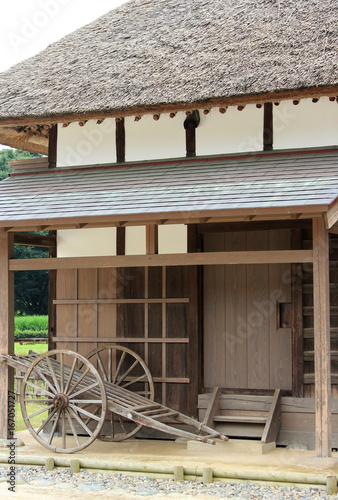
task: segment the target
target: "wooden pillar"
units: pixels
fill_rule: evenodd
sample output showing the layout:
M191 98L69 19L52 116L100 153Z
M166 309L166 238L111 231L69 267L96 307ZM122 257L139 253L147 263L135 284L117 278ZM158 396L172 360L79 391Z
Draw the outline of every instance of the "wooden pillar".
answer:
M56 344L53 339L56 335L56 306L53 301L56 300L56 294L57 270L49 270L49 289L48 312L48 350L56 349ZM57 244L55 239L55 247L49 247L49 257L57 257ZM56 231L50 231L48 235L53 236L56 238Z
M14 272L9 272L8 262L10 258L14 258L14 235L0 230L0 354L14 354ZM10 368L4 363L0 363L0 438L6 439L11 437L8 427L8 391L14 391L14 370Z
M292 275L291 291L292 301L292 315L293 319L292 334L292 370L293 374L292 379L292 397L304 397L304 349L303 345L304 341L303 336L303 301L302 278L302 264L295 263L291 265ZM302 229L299 228L291 230L291 248L294 250L300 250L302 247Z
M314 300L314 340L315 362L315 391L316 451L317 457L331 457L331 377L330 344L330 307L329 284L329 238L327 229L325 227L323 218L313 218L313 278Z
M125 162L125 149L126 145L125 136L125 125L124 118L119 119L121 120L116 121L116 158L117 163L121 163Z
M188 321L188 332L189 342L188 347L189 351L188 358L188 374L190 381L188 395L187 407L190 416L197 418L197 411L198 393L201 386L202 360L202 354L199 348L200 343L199 340L200 335L199 326L200 326L199 319L199 293L201 293L201 289L199 285L199 266L188 266L188 288L189 292ZM188 253L194 253L198 251L198 241L197 226L195 225L188 225Z
M264 103L264 119L263 142L263 150L265 151L269 151L273 150L273 104L271 103Z
M48 157L48 164L49 168L56 168L57 160L57 132L58 130L57 125L52 125L49 132L49 136Z

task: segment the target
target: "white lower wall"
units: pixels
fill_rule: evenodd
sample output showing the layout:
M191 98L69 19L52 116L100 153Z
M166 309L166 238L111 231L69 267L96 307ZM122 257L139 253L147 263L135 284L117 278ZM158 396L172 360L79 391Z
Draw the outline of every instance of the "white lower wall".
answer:
M323 97L317 103L313 103L311 99L302 99L297 106L290 101L282 101L279 106L274 106L273 111L273 119L274 138L273 143L274 149L286 149L328 146L338 145L338 107L337 102L331 102L328 97Z
M102 124L98 125L96 120L90 120L82 127L76 122L64 128L61 123L58 126L57 153L57 167L63 167L76 166L97 164L112 163L116 162L115 120L116 119L110 118L105 120Z
M57 257L74 257L97 256L112 256L116 255L116 228L95 228L91 229L63 230L57 231Z

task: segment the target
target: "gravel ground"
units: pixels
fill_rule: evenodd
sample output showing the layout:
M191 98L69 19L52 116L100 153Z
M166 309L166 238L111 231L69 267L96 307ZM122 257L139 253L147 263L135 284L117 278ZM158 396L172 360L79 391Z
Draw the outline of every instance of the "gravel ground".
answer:
M261 485L253 482L237 483L226 483L216 482L207 486L197 481L174 482L173 480L159 480L119 474L95 473L84 470L77 474L72 474L68 468L61 468L48 472L43 467L27 467L17 466L16 471L16 493L12 495L21 498L25 498L24 487L48 488L54 492L58 489L60 494L64 494L69 498L76 498L69 495L73 492L84 498L85 492L92 492L95 496L100 492L111 495L115 498L122 498L118 495L122 493L124 498L162 498L169 496L172 500L183 496L187 498L222 498L235 500L242 499L273 499L277 500L298 499L338 499L338 495L328 496L325 491L312 488L304 489L293 487L277 487ZM7 479L8 467L0 467L0 483L5 483Z

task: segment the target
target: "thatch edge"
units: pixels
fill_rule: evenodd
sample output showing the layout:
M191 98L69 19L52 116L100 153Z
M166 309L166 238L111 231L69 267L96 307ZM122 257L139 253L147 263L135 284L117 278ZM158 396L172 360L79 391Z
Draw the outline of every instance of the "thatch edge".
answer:
M338 85L333 86L313 87L309 88L280 91L271 93L242 95L223 98L217 98L200 101L190 102L182 102L154 105L134 107L122 109L114 109L107 111L98 110L86 113L56 114L51 114L43 116L33 115L28 116L0 118L0 125L23 125L44 124L68 122L74 122L80 120L84 120L113 117L123 117L150 114L154 114L183 111L198 109L210 109L216 107L239 106L244 106L250 104L263 104L267 102L279 102L284 100L327 97L334 97L338 99Z

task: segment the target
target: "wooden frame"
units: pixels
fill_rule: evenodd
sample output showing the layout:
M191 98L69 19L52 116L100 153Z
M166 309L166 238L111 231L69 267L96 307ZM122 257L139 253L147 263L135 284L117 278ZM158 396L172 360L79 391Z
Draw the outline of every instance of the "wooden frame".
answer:
M48 147L48 164L49 168L56 168L57 162L57 144L58 126L56 125L52 125L49 132Z
M317 217L322 217L328 210L328 205L321 205L313 206L309 205L307 206L281 207L277 208L243 209L211 210L170 212L146 214L126 214L125 216L115 215L88 216L36 219L0 221L0 226L9 232L43 230L76 229L93 227L119 227L128 225L167 224L182 224L239 222L291 220L297 221Z
M9 259L9 268L11 271L66 269L112 268L119 267L125 268L132 267L184 266L205 265L216 265L221 264L225 265L248 264L259 264L263 262L267 264L278 263L290 263L313 262L313 250L280 250L272 251L251 251L219 252L176 254L146 255L129 256L89 257L41 258L43 259Z
M9 259L13 257L14 253L14 236L0 232L0 353L5 355L14 353L14 273L9 270ZM9 400L13 397L12 401L13 405L13 414L14 412L14 372L13 368L8 368L6 364L0 362L0 402L1 406L0 417L0 438L13 438L9 424L8 410L9 408Z
M54 249L56 246L56 234L51 232L49 236L45 236L41 235L25 233L14 233L14 244L20 245L35 246L46 248Z
M329 279L329 244L328 231L325 227L324 223L324 219L313 219L313 252L314 256L313 265L314 311L314 340L315 362L315 414L316 428L316 453L318 457L331 457L331 371L330 348L330 302Z
M291 269L291 296L293 320L292 337L292 393L293 397L303 397L304 393L304 376L303 339L303 300L302 277L302 264L298 263L293 263ZM291 233L291 245L292 249L301 249L302 243L302 229L294 229Z
M116 162L119 163L124 163L125 161L125 125L124 118L119 119L121 120L116 121Z
M266 151L272 151L273 149L273 104L274 103L270 102L268 103L264 103L264 108L263 143L263 150Z
M194 109L209 109L212 107L217 107L238 106L268 102L279 102L283 100L310 98L324 96L333 96L338 94L338 85L329 85L321 87L314 87L292 90L286 90L274 92L267 92L263 94L254 94L222 98L217 98L184 103L171 103L158 105L144 106L140 106L122 109L118 109L107 111L94 111L86 113L64 113L53 117L51 119L60 123L109 117L119 117L146 114L159 114L159 113L184 111ZM0 125L9 125L20 124L25 125L29 122L30 125L36 124L40 125L45 124L50 124L51 120L50 116L43 117L39 116L32 116L27 119L27 117L9 118L0 120Z

